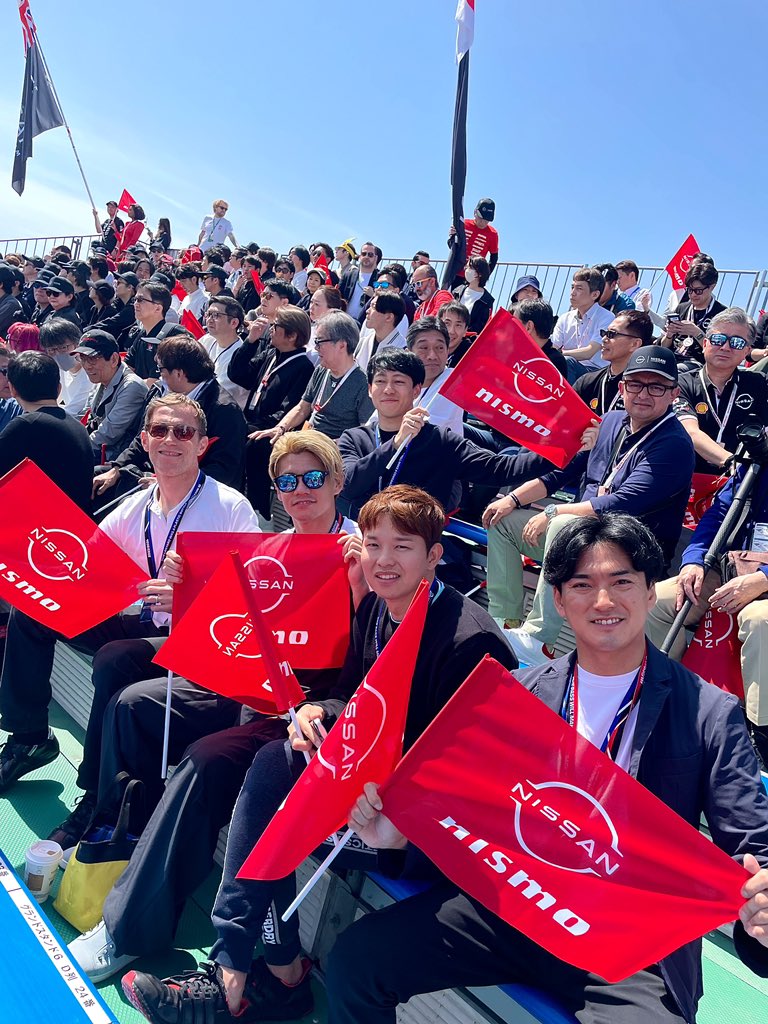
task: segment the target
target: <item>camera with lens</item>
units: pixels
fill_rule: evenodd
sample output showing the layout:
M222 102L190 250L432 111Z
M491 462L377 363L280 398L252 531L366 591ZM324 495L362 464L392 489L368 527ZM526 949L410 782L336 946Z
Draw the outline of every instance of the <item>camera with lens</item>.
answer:
M734 456L734 461L743 464L756 464L760 466L768 465L768 433L763 425L756 419L751 419L737 428L737 436L739 444Z

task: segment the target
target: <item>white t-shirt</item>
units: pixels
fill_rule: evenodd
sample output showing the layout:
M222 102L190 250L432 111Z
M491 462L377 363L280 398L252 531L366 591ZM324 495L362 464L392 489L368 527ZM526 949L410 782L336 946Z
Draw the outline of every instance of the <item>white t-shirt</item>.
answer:
M240 338L226 348L222 348L216 340L210 335L206 334L200 339L214 364L216 377L220 387L230 395L240 408L244 409L250 391L231 381L228 375L228 366L234 353L244 344Z
M76 373L60 369L60 377L61 389L58 399L58 404L70 415L79 419L83 416L88 406L88 398L92 384L82 368Z
M600 748L628 689L637 674L637 670L615 676L599 676L578 667L578 695L577 726L579 734L596 746ZM616 762L618 766L628 772L639 704L639 700L632 711L625 727Z
M149 571L144 539L144 518L147 505L150 511L150 531L155 559L159 564L166 539L179 509L194 488L165 516L162 512L157 494L157 484L127 498L104 519L100 527L142 570ZM261 533L258 521L251 505L241 493L206 476L198 497L186 510L170 548L174 551L179 531L235 533ZM163 612L152 616L156 625L161 626L168 624L169 616ZM158 578L164 578L163 569L158 565Z
M437 393L442 385L453 372L453 368L448 367L427 387L423 388L415 402L415 407L425 407L429 402L429 422L436 426L445 426L463 437L463 410L457 405L448 399Z
M209 215L204 218L201 226L201 230L204 234L200 246L201 251L204 252L213 247L224 243L229 235L233 233L233 226L227 218L214 217Z
M180 311L189 310L198 320L202 320L202 311L208 301L208 297L201 285L196 290L185 296L181 302L179 307Z

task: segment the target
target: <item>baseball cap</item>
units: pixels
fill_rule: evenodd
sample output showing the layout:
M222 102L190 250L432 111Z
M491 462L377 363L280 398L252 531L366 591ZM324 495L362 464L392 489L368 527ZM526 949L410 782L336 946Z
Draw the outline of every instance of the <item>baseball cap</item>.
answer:
M82 272L89 273L90 269L89 265L83 261L77 260L73 260L63 265L61 269L75 271L79 270Z
M675 383L678 383L678 366L673 352L669 349L656 345L640 347L631 356L623 375L625 377L634 373L647 372L653 372Z
M530 275L519 277L516 283L512 294L511 299L514 300L518 292L527 287L534 287L539 293L540 299L542 295L539 279L536 276Z
M113 335L106 331L99 329L95 329L84 332L75 351L86 356L101 356L106 359L119 352L118 344Z
M140 283L139 279L135 273L129 271L124 273L114 275L117 280L122 280L128 285L138 289Z
M47 290L63 293L67 295L74 295L74 287L70 281L60 276L54 276L47 285Z
M482 218L492 222L495 215L495 201L490 198L482 198L478 203L476 209Z
M228 276L224 269L215 265L211 265L207 270L203 271L202 275L204 278L209 277L214 277L218 279L220 283L225 284Z
M153 241L149 246L150 252L157 251L164 251L164 246L159 242Z
M24 262L29 263L37 269L42 269L46 263L42 257L32 256L24 256Z
M155 271L149 279L150 282L154 282L162 285L171 290L174 288L174 279L169 275L159 271Z
M56 276L54 272L46 269L41 269L33 283L35 288L47 288L49 284Z
M327 279L325 271L319 267L307 267L307 275L313 274L317 274L321 279L324 284Z

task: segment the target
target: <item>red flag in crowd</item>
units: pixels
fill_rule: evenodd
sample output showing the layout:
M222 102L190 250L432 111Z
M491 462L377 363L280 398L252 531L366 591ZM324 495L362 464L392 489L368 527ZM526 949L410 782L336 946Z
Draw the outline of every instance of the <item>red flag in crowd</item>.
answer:
M681 661L688 669L719 688L734 695L743 702L745 698L740 658L741 644L738 638L738 626L736 616L710 608L707 608Z
M178 298L180 302L185 298L187 294L179 281L176 281L172 290L171 294L177 298Z
M612 982L622 980L711 929L736 918L747 873L522 686L496 660L485 658L402 760L381 793L385 814L445 875L488 908L557 957Z
M332 281L330 269L325 254L321 251L315 260L314 267L323 271L326 279L325 283L330 286L332 285Z
M701 250L693 234L690 234L668 264L666 268L672 281L673 289L680 290L685 289L685 277L694 258Z
M174 587L173 619L178 623L194 599L229 552L236 551L244 565L260 611L266 616L269 628L275 632L279 650L294 668L324 668L341 666L349 644L350 595L347 573L337 535L255 534L235 534L180 532L175 550L184 560L184 581Z
M597 418L531 339L517 319L505 309L499 309L439 390L442 395L523 446L542 455L559 467L564 467L580 449L582 433Z
M278 879L286 876L343 824L366 782L384 782L400 759L412 678L429 601L429 585L423 581L401 623L353 696L241 868L238 878Z
M137 599L137 585L148 579L147 573L129 557L63 492L28 458L0 479L0 597L32 618L68 637L73 637L119 612Z
M727 477L701 473L694 473L692 479L689 500L686 511L683 526L694 530L704 514L713 502L717 493L727 481Z
M202 250L196 245L192 245L186 248L182 253L180 262L183 265L187 263L195 261L196 262L202 260Z
M122 193L118 202L118 209L128 212L131 205L136 205L136 201L126 189L123 189Z
M251 277L255 288L258 295L262 294L265 288L265 286L260 277L259 273L255 269L251 269Z
M181 314L180 320L180 324L190 332L195 338L199 339L203 337L206 333L198 318L188 309L184 309Z
M278 708L271 684L275 676L273 664L270 678L269 650L266 657L252 615L253 605L251 595L243 585L243 576L237 567L238 556L231 552L224 560L181 619L174 627L154 659L156 663L202 686L268 714L286 711L288 707ZM288 693L288 681L280 692Z

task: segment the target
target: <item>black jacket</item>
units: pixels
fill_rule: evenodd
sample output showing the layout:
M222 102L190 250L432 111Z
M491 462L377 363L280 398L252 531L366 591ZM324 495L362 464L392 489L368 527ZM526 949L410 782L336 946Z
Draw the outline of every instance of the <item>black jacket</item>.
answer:
M246 342L234 353L228 367L228 376L232 382L250 390L245 408L246 418L253 429L268 429L276 425L285 413L300 401L314 370L314 365L302 349L297 357L297 352L278 353L266 340L254 343ZM254 403L256 392L266 374L270 374L255 405Z
M99 322L99 329L106 331L114 336L121 351L126 351L129 344L129 332L136 324L135 310L133 300L126 304L115 298L115 304L117 311L114 315Z
M338 288L348 305L354 294L355 288L359 280L360 272L358 265L350 265L343 271L339 280ZM367 307L371 300L370 296L362 295L361 311L357 319L360 324L363 323ZM378 267L373 271L368 285L372 287L374 283L378 278L380 271Z
M754 854L763 867L768 866L768 800L737 700L669 659L649 643L647 671L640 700L629 769L631 775L698 831L703 815L715 843L741 864L745 852ZM701 939L685 945L659 962L664 981L687 1021L693 1021L702 990ZM546 665L517 672L517 678L549 708L559 714L576 653ZM768 950L747 935L739 921L734 930L735 949L743 961L759 976L768 977Z
M467 329L469 333L479 334L485 326L492 315L495 298L484 288L481 296L475 300L471 309L469 323ZM466 289L467 285L456 287L453 293L457 301L461 301L461 297Z

